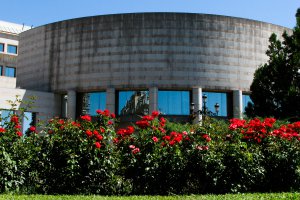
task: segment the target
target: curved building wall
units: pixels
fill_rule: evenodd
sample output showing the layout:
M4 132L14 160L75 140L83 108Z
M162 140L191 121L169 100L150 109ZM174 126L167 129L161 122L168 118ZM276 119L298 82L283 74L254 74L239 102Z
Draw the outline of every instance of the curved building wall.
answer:
M112 88L119 90L131 88L142 89L153 87L161 89L180 89L201 88L209 90L236 90L249 91L255 69L261 64L267 61L265 53L268 46L268 37L274 32L279 35L287 28L262 22L245 19L223 16L199 14L163 13L142 13L138 14L121 14L89 17L67 20L46 25L23 32L20 36L17 86L28 89L63 93L69 90L84 91L97 91Z

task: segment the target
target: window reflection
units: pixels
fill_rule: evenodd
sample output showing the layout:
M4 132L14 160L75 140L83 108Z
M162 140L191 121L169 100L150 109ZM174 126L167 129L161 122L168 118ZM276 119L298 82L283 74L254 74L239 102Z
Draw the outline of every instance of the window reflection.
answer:
M106 92L93 92L91 93L84 93L82 96L82 104L81 113L84 114L88 114L92 116L95 116L96 114L96 110L99 109L104 110L106 107Z
M208 109L210 111L214 113L215 113L215 104L218 103L219 105L219 109L218 116L227 116L227 93L215 92L203 92L203 95L207 95L207 101L206 106Z
M119 115L138 114L148 114L149 112L149 92L147 91L119 91L118 94L118 113Z
M253 103L250 97L250 95L244 94L242 96L243 110L243 114L245 111L246 106L247 108L248 103Z
M158 108L161 113L167 115L189 115L190 113L190 92L188 91L158 91Z

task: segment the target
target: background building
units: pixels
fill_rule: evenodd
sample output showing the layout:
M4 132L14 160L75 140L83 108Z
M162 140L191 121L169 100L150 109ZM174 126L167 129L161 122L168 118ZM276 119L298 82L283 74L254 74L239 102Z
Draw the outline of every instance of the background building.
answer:
M54 115L58 115L61 113L54 109L59 106L55 106L58 102L55 99L56 94L50 93L26 90L24 89L16 88L16 76L18 69L18 64L17 64L19 49L19 34L24 31L29 30L31 27L26 26L2 21L0 21L0 120L0 126L5 120L9 120L8 117L11 112L18 112L16 111L12 111L12 101L16 104L15 106L16 110L21 108L25 108L29 105L26 102L30 101L31 97L36 97L35 103L33 107L29 109L24 114L23 123L23 133L29 127L30 123L34 122L38 114L39 119L46 119ZM16 101L21 98L22 102Z
M22 32L20 36L17 77L17 87L28 90L42 92L55 95L55 110L59 110L61 115L73 118L84 113L94 114L96 109L102 109L106 108L122 116L131 113L138 113L148 111L159 110L164 114L180 119L186 119L190 113L190 106L191 102L195 103L195 111L202 108L202 95L206 94L208 98L208 108L213 111L215 103L219 103L220 107L219 115L227 117L241 117L245 105L249 100L248 93L255 69L261 64L267 61L265 53L267 49L269 36L274 32L278 35L282 34L284 30L291 31L290 29L267 23L245 19L214 15L178 13L135 13L130 14L104 15L67 20L45 25Z

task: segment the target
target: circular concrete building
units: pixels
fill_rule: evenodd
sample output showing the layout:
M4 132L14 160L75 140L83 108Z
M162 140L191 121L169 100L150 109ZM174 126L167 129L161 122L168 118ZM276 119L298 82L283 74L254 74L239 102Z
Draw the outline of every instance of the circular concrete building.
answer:
M31 29L20 34L17 79L17 86L27 89L41 91L53 92L62 95L61 102L63 112L67 109L67 116L72 117L84 113L91 113L97 108L102 109L106 108L120 115L144 113L157 109L166 115L181 116L187 116L190 112L190 105L192 101L195 105L195 110L201 109L203 105L202 98L204 92L208 97L206 105L211 111L216 103L220 104L219 116L237 117L241 116L245 102L249 100L248 96L242 95L248 92L256 68L267 61L266 51L269 37L273 32L280 36L284 30L292 31L283 27L267 23L246 19L224 16L200 14L174 13L136 13L134 14L121 14L87 17L62 21Z

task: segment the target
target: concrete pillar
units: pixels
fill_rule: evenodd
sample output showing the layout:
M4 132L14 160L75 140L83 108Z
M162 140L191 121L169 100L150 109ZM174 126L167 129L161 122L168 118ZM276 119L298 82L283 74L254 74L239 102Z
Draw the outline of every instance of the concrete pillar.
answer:
M74 119L75 121L76 117L76 92L72 90L71 90L67 92L67 118Z
M203 110L202 109L202 88L193 88L192 91L192 102L193 102L195 107L194 110L195 111ZM202 116L198 113L197 112L196 117L193 122L193 123L197 123L202 120Z
M149 88L149 114L150 114L154 111L158 110L158 88L156 87L153 87Z
M242 91L240 90L234 90L233 93L233 117L236 118L241 118L243 117L242 112L243 108L242 101Z
M115 108L116 106L115 101L116 103L115 95L116 97L115 92L115 88L107 88L106 91L106 109L108 109L111 113L115 113L116 112Z

